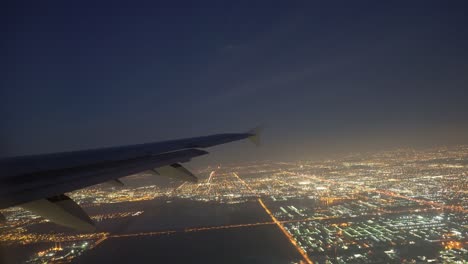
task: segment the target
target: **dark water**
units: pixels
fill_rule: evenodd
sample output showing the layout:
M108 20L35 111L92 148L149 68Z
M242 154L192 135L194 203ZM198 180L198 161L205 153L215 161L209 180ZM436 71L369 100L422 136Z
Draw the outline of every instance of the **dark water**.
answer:
M249 227L193 232L188 233L180 232L168 235L152 236L144 236L108 239L97 247L76 259L76 263L291 263L291 261L297 261L301 258L295 249L275 225ZM168 230L182 230L187 227L210 226L216 226L271 221L256 201L232 205L177 200L170 203L163 201L152 201L144 205L145 214L123 223L102 223L100 229L107 229L113 233L129 233ZM134 210L135 205L131 205Z
M169 230L179 230L194 227L203 227L250 223L265 222L272 221L255 200L238 204L223 204L211 202L199 202L183 199L163 200L159 199L150 201L131 203L111 204L95 208L91 208L87 210L90 215L119 212L138 211L145 211L140 216L123 219L114 219L97 223L98 232L102 231L117 234Z
M299 255L278 229L274 226L259 226L240 229L217 230L148 237L115 238L106 241L91 251L77 259L76 263L289 263L293 260L299 260Z
M25 263L29 259L31 255L36 254L36 252L44 250L50 248L50 243L38 243L27 245L4 245L0 243L0 264L8 264Z

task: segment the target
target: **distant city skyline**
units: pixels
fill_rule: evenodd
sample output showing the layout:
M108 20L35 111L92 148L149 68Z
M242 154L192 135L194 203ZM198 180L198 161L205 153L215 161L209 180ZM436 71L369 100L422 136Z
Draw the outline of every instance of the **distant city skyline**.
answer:
M95 233L82 233L44 221L19 208L12 208L1 210L7 219L0 232L0 251L9 263L25 262L40 263L50 260L79 263L100 263L108 261L119 263L156 261L178 263L193 262L218 263L227 257L229 263L249 263L253 258L258 263L323 263L327 259L334 263L401 263L404 258L408 261L417 260L423 263L462 263L467 260L465 227L467 222L468 198L464 189L468 165L468 146L437 148L422 151L407 149L374 153L357 153L346 158L313 162L307 161L285 162L254 162L220 167L212 166L195 171L199 183L175 181L148 172L121 179L125 185L120 187L104 184L71 192L70 196L86 210L98 226ZM176 254L183 249L185 254Z

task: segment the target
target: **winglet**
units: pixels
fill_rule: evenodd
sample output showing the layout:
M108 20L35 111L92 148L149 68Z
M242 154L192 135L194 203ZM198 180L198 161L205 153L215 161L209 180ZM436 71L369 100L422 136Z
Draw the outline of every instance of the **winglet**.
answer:
M260 135L263 129L264 128L260 127L261 126L255 128L250 130L248 133L250 136L247 138L252 142L257 146L260 146L261 144Z

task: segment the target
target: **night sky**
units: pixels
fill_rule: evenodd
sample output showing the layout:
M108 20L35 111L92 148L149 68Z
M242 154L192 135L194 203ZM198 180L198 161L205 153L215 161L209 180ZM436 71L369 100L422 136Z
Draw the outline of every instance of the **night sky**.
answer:
M242 132L259 125L264 125L264 143L260 150L243 143L220 147L216 160L228 157L233 160L309 158L362 150L402 147L425 147L468 142L468 5L466 1L284 1L277 2L203 1L179 2L175 1L138 3L134 1L94 1L86 3L79 1L4 1L1 8L2 30L2 69L0 97L0 157L132 144L225 132Z

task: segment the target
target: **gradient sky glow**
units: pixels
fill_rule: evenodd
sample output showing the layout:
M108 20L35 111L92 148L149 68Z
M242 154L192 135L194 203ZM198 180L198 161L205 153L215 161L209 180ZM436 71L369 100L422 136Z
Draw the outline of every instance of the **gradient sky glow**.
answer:
M200 5L190 2L171 2L173 6L159 4L155 1L142 2L130 1L92 2L72 1L11 1L3 4L3 53L0 98L0 156L7 156L84 149L146 142L224 132L240 132L261 124L265 126L264 146L261 150L247 149L242 157L281 158L318 156L322 154L360 149L408 146L412 147L468 142L468 22L467 1L319 1L243 2L207 1ZM244 146L225 147L237 156Z

